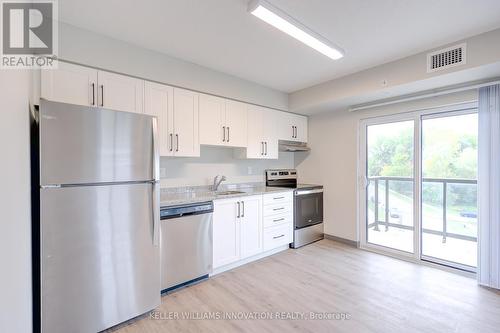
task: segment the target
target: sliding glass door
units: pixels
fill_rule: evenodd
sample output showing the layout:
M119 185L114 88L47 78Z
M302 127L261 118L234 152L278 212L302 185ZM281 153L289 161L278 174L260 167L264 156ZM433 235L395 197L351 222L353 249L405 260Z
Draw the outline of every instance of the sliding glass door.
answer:
M455 266L463 266L464 269L476 267L477 261L477 150L478 122L477 113L472 114L444 115L433 115L422 118L422 234L421 238L422 258L427 260L441 262Z
M361 243L363 247L420 260L425 260L474 272L476 265L477 245L477 115L474 103L459 106L363 120L360 127L360 194L359 198Z
M367 135L367 166L366 175L368 182L366 197L368 215L366 220L367 236L367 242L402 251L413 253L414 225L414 213L413 209L414 193L414 143L414 120L368 125L366 129Z

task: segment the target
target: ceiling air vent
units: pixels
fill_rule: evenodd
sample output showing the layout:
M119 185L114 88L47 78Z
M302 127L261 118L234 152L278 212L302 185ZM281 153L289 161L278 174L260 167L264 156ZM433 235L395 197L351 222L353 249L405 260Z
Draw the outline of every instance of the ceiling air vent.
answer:
M457 45L451 47L430 53L427 56L427 64L428 62L427 71L428 73L440 70L442 70L457 66L462 65L466 63L466 44L465 43Z

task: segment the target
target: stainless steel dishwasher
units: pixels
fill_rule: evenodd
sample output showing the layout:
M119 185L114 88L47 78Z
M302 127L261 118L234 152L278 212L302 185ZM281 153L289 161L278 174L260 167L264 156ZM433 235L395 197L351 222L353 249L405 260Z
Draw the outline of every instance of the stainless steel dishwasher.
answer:
M212 250L213 246L212 233L212 226L213 206L212 202L199 203L161 208L161 284L162 292L168 292L178 288L198 281L207 278L212 269Z

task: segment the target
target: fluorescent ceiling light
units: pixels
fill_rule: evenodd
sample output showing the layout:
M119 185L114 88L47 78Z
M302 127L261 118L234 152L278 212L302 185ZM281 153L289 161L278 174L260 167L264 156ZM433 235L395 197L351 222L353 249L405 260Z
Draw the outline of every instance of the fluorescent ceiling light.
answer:
M308 28L278 8L263 0L254 0L249 2L248 10L250 13L271 25L291 36L319 52L335 60L342 58L344 55L344 51L339 47Z

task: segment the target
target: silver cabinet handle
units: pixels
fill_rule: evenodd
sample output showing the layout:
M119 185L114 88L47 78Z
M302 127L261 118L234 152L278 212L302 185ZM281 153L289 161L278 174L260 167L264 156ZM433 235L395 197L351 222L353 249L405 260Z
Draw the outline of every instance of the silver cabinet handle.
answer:
M231 141L230 140L230 128L228 125L227 130L227 142Z
M268 151L267 146L267 142L263 142L265 143L265 154L267 157Z
M283 234L279 235L281 236L277 236L273 237L273 239L277 239L286 236Z
M173 149L173 135L174 134L170 133L170 150L172 153Z
M294 133L295 133L293 124L292 127L292 138L294 138Z
M240 208L240 203L238 200L237 204L237 208L238 206L237 211L238 211L237 214L237 218L240 218L240 212L241 206Z
M280 197L273 197L273 201L274 200L284 199L286 197L282 196Z
M282 207L278 208L274 208L273 211L283 210L284 208L285 207Z
M101 106L104 106L104 85L101 85Z
M95 104L95 83L93 83L91 84L92 88L92 101L91 105L94 106Z
M176 152L180 151L179 150L179 136L180 135L176 134Z
M283 219L285 218L280 218L278 219L274 219L273 222L277 222L285 220Z
M243 201L241 201L242 207L242 212L241 217L244 217L245 215L245 202Z
M227 141L226 140L226 126L223 126L223 142Z

